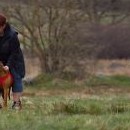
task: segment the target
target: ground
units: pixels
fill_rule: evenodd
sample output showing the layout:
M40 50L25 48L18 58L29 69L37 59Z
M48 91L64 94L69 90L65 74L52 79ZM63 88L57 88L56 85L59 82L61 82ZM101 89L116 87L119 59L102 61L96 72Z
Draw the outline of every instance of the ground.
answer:
M130 128L130 96L130 77L126 76L106 76L100 75L99 77L95 77L90 82L86 81L77 83L77 82L68 81L59 79L54 79L50 77L44 76L41 77L36 81L30 85L25 85L24 92L22 97L23 109L20 111L15 111L11 109L12 100L8 102L8 107L5 111L4 109L0 111L1 118L0 125L0 130L59 130L129 130Z

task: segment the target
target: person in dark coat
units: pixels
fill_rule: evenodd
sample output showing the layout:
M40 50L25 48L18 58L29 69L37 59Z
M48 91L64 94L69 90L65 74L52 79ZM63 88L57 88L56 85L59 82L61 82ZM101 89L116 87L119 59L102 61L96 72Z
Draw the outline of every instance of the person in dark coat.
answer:
M22 78L24 78L25 74L25 66L23 54L20 47L20 43L18 37L18 32L7 22L6 17L2 14L0 14L0 61L2 61L4 65L4 69L7 71L10 71L13 77L14 82L12 87L13 97L13 103L12 108L15 109L21 109L21 101L20 99L23 91Z

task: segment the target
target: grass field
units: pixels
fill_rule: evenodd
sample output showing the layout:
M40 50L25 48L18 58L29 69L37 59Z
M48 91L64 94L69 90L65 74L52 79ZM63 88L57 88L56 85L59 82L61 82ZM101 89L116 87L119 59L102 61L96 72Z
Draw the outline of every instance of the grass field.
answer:
M129 87L130 83L129 77L121 76L117 76L115 77L96 77L93 81L81 83L79 84L68 81L60 80L56 79L54 80L50 77L41 77L31 85L25 87L24 92L22 99L23 104L23 108L21 111L17 111L11 110L10 105L11 107L11 101L9 101L9 106L7 110L1 110L0 113L1 117L0 124L0 130L130 130L130 93L129 95L130 89Z

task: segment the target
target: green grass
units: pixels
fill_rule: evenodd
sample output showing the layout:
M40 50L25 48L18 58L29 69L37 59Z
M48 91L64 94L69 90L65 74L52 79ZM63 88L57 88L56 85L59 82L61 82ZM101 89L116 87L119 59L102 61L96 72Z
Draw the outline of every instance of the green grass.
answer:
M79 88L84 89L84 87L94 87L99 86L116 87L129 87L130 85L130 77L128 76L121 75L109 76L97 76L93 77L89 80L84 80L81 82L80 83L68 80L58 78L54 78L54 76L52 75L42 75L38 77L33 81L34 82L30 85L25 85L27 86L36 89L34 88L38 89L51 90L59 89L64 90L74 89L78 89Z
M61 96L57 97L53 96L55 97L23 97L22 102L23 100L23 109L20 111L16 111L9 109L0 111L1 118L0 123L0 130L111 130L129 130L130 126L129 121L130 123L130 109L129 102L130 98L128 97L107 97L101 96L97 99L92 97L85 99L78 99L64 98ZM121 112L119 106L121 107L122 105L122 110Z
M95 77L90 81L87 82L86 85L95 86L102 86L100 85L109 86L117 86L115 87L119 86L118 87L124 86L122 87L129 87L130 85L130 77L128 76L120 75L116 75L114 76L99 76Z
M14 111L9 108L6 110L0 110L1 119L0 122L0 130L130 130L130 99L129 95L125 93L116 95L110 93L106 95L104 94L99 95L99 93L81 97L79 96L73 96L72 94L75 90L80 95L84 94L80 90L87 88L85 87L95 89L97 85L100 89L100 86L105 85L108 87L112 87L114 86L119 87L123 90L130 85L130 78L126 76L122 76L100 77L95 77L92 81L86 82L85 80L82 84L77 84L73 82L61 79L56 79L52 76L48 75L49 76L41 76L36 79L32 84L25 87L25 92L33 92L34 94L30 96L31 95L26 95L22 97L23 109L20 111ZM42 93L47 93L49 89L49 95L42 95ZM59 90L63 90L59 96L58 92ZM35 94L40 92L40 96ZM57 94L52 93L54 90ZM11 106L11 102L9 102L9 106ZM64 91L67 90L67 94L66 91Z
M75 88L79 87L77 84L71 81L58 78L56 78L52 75L41 75L37 77L32 83L33 84L29 84L25 86L38 89L51 89L49 90L54 89L52 90L57 89L62 89L62 90L74 88L77 87Z

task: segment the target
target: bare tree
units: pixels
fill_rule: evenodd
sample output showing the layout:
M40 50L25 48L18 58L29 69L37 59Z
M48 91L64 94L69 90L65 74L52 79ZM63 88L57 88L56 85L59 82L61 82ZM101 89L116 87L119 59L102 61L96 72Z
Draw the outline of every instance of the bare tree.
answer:
M9 7L8 13L8 17L9 17L13 24L16 24L17 28L21 34L24 48L28 51L32 51L33 53L37 55L41 62L41 67L44 71L48 72L52 72L63 71L63 70L67 65L72 64L76 61L76 60L75 56L78 49L77 44L79 43L73 42L73 36L76 31L76 27L79 20L80 22L80 15L79 10L74 10L75 2L74 2L70 0L57 0L57 2L52 0L48 1L44 0L45 1L31 1L25 4L17 4Z

